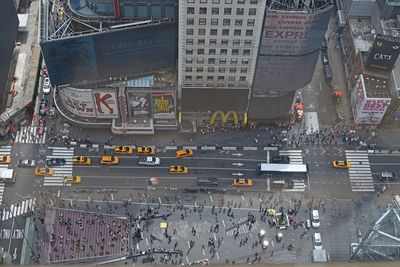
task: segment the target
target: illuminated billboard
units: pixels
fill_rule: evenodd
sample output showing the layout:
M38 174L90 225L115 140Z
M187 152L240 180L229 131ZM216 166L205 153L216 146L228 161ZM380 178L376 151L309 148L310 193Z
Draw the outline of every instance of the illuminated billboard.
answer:
M97 118L118 118L119 114L118 105L117 91L114 89L108 89L104 90L94 90L92 91L95 103Z
M375 38L373 45L369 53L367 61L367 65L371 67L375 67L384 70L388 72L392 71L394 65L397 59L400 52L400 38L386 35L378 34Z
M154 93L152 94L153 118L156 119L172 119L176 118L176 106L175 95L176 94L172 93L167 92L169 93Z
M93 97L92 90L90 89L80 89L69 87L61 88L58 91L59 96L64 107L68 109L72 113L84 117L96 117L96 109Z

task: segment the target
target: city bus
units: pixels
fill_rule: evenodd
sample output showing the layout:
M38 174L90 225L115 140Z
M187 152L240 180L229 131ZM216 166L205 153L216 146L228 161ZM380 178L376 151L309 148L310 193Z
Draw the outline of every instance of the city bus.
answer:
M305 164L281 164L263 163L259 163L257 167L257 174L260 175L277 174L290 175L307 175L308 169L307 165Z

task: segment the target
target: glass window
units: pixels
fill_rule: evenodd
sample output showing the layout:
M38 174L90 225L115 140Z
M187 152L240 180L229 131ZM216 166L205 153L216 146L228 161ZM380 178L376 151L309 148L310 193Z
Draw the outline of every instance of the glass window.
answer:
M218 76L218 80L219 82L223 82L224 80L224 76Z
M194 18L187 18L187 25L194 25Z
M222 36L229 36L229 29L223 29L222 32Z
M239 49L232 49L232 55L238 55L239 53Z
M193 53L193 49L186 49L186 55L192 55Z
M223 26L230 26L230 21L232 20L228 19L223 19Z
M215 58L209 58L208 60L208 64L215 64Z
M225 4L232 4L232 0L225 0Z
M221 49L220 52L221 55L227 55L227 49Z
M250 0L250 4L258 4L258 0Z
M213 81L213 76L207 76L207 81Z
M248 19L247 22L247 26L254 26L255 24L255 19Z
M228 81L232 82L235 81L235 76L228 76Z
M198 29L198 35L205 35L206 31L206 29Z
M191 58L186 58L186 64L192 64L193 63L193 59Z
M193 45L193 39L186 39L186 45Z
M185 81L192 81L192 76L185 76Z
M207 14L207 8L205 7L200 7L199 10L199 14Z
M211 21L211 25L213 26L217 26L218 24L218 19L216 18L212 18Z
M246 68L241 68L240 71L240 73L247 73L248 69Z
M200 3L207 3L207 0L200 0Z
M240 36L241 34L241 30L235 29L234 32L234 36Z
M205 39L198 39L198 45L205 45Z
M249 10L248 14L251 15L256 15L256 8L249 8Z
M197 67L196 70L196 72L200 73L198 72L203 72L203 67Z
M246 36L253 36L253 30L246 30Z
M206 25L206 18L199 18L199 25Z
M194 7L187 7L187 14L194 14L194 9L195 11Z
M186 67L185 70L187 72L192 72L192 67Z
M237 3L240 4L245 4L245 0L237 0Z
M187 0L187 3L195 3L195 0Z
M193 35L194 34L194 30L192 29L187 29L186 32L187 35Z
M204 64L204 58L197 58L197 63L200 64Z
M228 40L226 39L222 39L221 41L221 45L224 46L228 46Z
M231 15L232 9L233 8L224 8L224 15Z
M231 60L231 64L236 65L238 63L238 59L236 58L232 59Z
M246 80L246 76L240 76L239 79L240 82L245 82Z
M217 35L217 29L211 29L210 31L210 35L214 35L213 36Z
M209 73L214 73L214 67L208 67L208 69L207 69Z
M233 46L240 46L240 40L236 39L234 39L233 42Z
M197 49L197 54L200 55L204 55L204 49Z
M217 40L215 39L210 39L209 44L212 45L216 45L217 44Z
M242 59L242 64L244 65L248 65L249 63L249 59Z
M244 49L243 51L243 55L250 55L250 49Z
M212 10L212 15L219 15L219 8L213 7Z
M212 3L215 4L219 4L220 2L220 0L213 0Z
M244 15L244 8L237 8L236 11L236 15Z
M245 46L251 46L252 44L252 40L245 40L244 45Z
M235 26L242 26L243 20L241 19L236 19L235 22Z
M196 76L196 80L198 81L202 81L203 80L203 76Z
M222 58L220 59L219 60L219 64L226 64L226 58ZM223 69L225 69L224 67Z
M209 49L209 55L215 55L216 53L216 49Z
M230 69L229 67L229 73L236 73L236 68L235 67L231 67Z

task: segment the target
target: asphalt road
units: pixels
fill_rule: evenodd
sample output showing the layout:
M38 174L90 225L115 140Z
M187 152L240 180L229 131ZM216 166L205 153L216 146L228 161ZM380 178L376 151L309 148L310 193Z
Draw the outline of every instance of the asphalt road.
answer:
M370 165L374 180L374 183L378 184L379 187L386 186L386 188L391 190L395 192L399 192L400 188L400 178L393 180L383 181L379 179L379 173L386 171L394 172L399 178L400 174L400 154L370 154L369 157Z

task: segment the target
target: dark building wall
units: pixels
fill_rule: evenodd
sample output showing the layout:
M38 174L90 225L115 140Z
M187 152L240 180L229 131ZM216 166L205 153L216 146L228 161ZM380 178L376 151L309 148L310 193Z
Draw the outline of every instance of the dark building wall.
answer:
M1 101L4 101L4 97L8 88L6 88L13 52L15 46L15 42L18 30L18 25L19 23L15 6L13 0L1 0L0 17L0 93Z
M165 69L176 68L177 48L177 23L163 23L163 24L134 28L104 32L105 33L87 35L83 36L41 43L42 53L48 69L51 80L54 85L88 83L100 80L105 80L111 77L130 77L141 74L143 75L156 72Z

